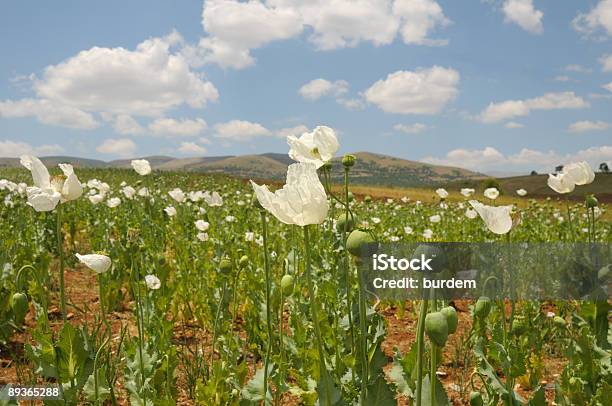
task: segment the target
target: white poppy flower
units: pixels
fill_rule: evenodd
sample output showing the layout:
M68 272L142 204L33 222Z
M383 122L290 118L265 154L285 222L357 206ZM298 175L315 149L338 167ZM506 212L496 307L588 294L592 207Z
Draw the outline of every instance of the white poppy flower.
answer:
M283 223L302 226L322 223L326 218L329 206L325 190L318 177L315 164L309 163L298 163L288 166L286 183L283 188L273 193L269 191L267 186L260 186L251 181L252 186L261 205Z
M465 213L465 216L470 219L473 219L477 217L478 215L478 214L475 210L468 208Z
M437 195L442 199L444 199L448 197L449 193L443 188L440 188L436 190Z
M179 188L176 188L168 192L168 193L176 202L181 203L185 201L185 195L183 191Z
M521 189L516 190L517 195L521 196L522 197L526 196L527 195L527 191L525 189L521 188Z
M96 195L92 195L88 196L88 198L93 205L96 205L100 203L104 200L105 196L106 195L100 194L94 194Z
M413 232L413 231L412 227L408 226L405 226L404 228L404 232L407 234L412 234Z
M121 199L117 197L113 197L113 198L108 199L106 203L109 208L114 208L120 205L121 203Z
M58 203L63 203L77 199L83 194L83 187L74 172L72 165L68 164L58 164L64 175L51 177L47 169L44 165L37 157L25 155L21 157L21 164L32 172L34 186L26 189L28 204L32 206L37 212L50 211L54 210Z
M169 206L163 209L166 214L170 217L172 217L176 215L177 213L176 209L172 206Z
M229 223L235 222L236 219L235 216L229 215L225 217L225 221Z
M148 197L149 195L149 190L145 187L141 187L138 191L138 195L141 197Z
M478 213L485 223L488 229L495 234L502 235L508 233L512 227L512 219L510 215L513 206L487 206L475 200L468 201Z
M429 217L430 222L435 223L437 223L441 221L441 216L436 214Z
M499 192L497 188L493 187L491 188L487 188L484 192L484 196L489 199L494 200L498 197L499 197Z
M326 126L317 126L312 132L303 134L299 138L292 136L287 136L287 142L290 147L289 156L294 160L298 162L315 164L316 168L320 168L326 162L331 160L339 148L339 144L334 130Z
M106 272L110 268L111 264L111 259L107 256L99 254L94 254L82 255L77 253L76 256L80 262L84 264L90 269L94 271L99 274Z
M374 224L380 224L381 220L380 218L376 217L372 217L371 219Z
M209 240L209 236L208 235L206 232L201 232L197 234L198 241L199 240L205 242Z
M577 185L583 185L592 183L595 179L595 175L592 169L588 163L584 161L581 162L571 163L563 166L563 173L570 178Z
M124 188L123 186L122 192L127 199L133 199L136 193L136 191L133 187L129 186L125 186Z
M558 193L563 194L572 192L575 188L575 184L573 179L565 173L559 174L549 174L549 177L547 183L549 187Z
M423 233L423 238L427 239L431 239L433 236L433 231L430 229L425 229Z
M215 191L211 194L210 192L206 191L203 195L203 197L206 203L211 207L219 207L223 205L223 200L219 193Z
M252 232L245 232L245 241L250 242L254 241L254 233Z
M143 159L138 159L140 160L132 160L131 163L132 168L141 176L145 176L151 173L151 168L150 164L147 160Z
M200 219L200 220L195 221L195 225L198 230L204 232L208 230L210 225L209 223L205 221Z
M471 188L462 188L460 192L464 197L469 197L475 193L475 189Z
M161 287L161 283L159 279L154 275L149 274L145 276L145 282L148 288L152 290L156 290L160 288Z

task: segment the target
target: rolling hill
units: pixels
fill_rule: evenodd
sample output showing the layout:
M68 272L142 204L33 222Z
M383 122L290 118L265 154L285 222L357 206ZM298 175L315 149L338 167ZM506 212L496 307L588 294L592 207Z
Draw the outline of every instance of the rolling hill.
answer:
M356 152L357 163L350 173L353 184L399 187L415 187L461 181L485 179L485 175L465 169L427 164L384 155L365 152ZM154 169L174 171L182 170L206 173L225 174L237 177L281 181L285 179L287 166L293 162L286 154L267 153L257 155L225 156L178 159L166 156L155 156L145 157L151 164ZM130 159L107 162L97 160L58 156L41 158L46 165L54 166L61 162L72 163L75 167L112 168L130 168ZM333 182L342 182L341 158L335 158L332 163L334 167ZM0 158L0 167L10 167L19 166L19 158Z

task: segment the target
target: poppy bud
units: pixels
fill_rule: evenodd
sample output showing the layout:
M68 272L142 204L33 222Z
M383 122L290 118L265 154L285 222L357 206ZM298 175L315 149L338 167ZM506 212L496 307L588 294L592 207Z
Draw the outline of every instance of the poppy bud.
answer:
M425 331L430 340L435 344L440 347L444 346L447 340L448 336L448 325L447 320L444 314L440 312L434 312L426 315L425 322Z
M469 401L471 406L483 406L484 403L482 397L481 393L476 391L472 391L469 396Z
M219 268L219 269L222 274L228 274L232 271L233 265L230 259L226 257L225 257L220 261Z
M586 198L586 207L589 208L593 208L598 207L598 202L597 198L593 195L588 195Z
M457 329L458 323L458 318L457 313L454 307L450 306L446 306L448 307L445 307L440 311L446 318L448 326L448 332L449 334L453 334Z
M239 259L239 268L242 269L248 266L249 262L249 260L248 256L244 255Z
M366 203L370 203L372 200L371 196L367 195L364 198L364 202Z
M292 295L293 294L294 286L294 279L290 274L286 274L282 277L281 282L281 287L283 294L283 295L287 297Z
M359 230L353 230L349 235L347 239L346 246L347 250L354 256L369 255L375 252L377 243L371 233Z
M27 297L24 293L18 292L12 296L11 301L11 307L13 311L14 315L14 319L17 325L22 325L26 314L28 310L28 302Z
M474 315L479 318L483 319L487 317L491 309L491 301L488 297L484 296L481 296L477 301L474 308Z
M342 159L342 163L345 168L348 168L353 167L356 161L356 157L354 155L350 154L345 154Z
M356 222L356 216L352 213L348 214L345 212L340 215L337 219L336 228L338 231L343 232L345 229L350 232L354 227Z

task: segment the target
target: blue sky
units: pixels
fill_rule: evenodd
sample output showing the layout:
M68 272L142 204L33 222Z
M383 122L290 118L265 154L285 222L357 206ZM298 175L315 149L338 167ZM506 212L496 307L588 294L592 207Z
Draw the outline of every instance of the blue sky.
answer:
M286 135L299 134L322 123L337 130L341 143L341 152L370 151L411 159L488 171L544 170L570 160L586 160L594 165L612 158L612 0L437 0L267 0L244 2L233 0L196 1L12 2L4 4L0 19L0 52L4 55L0 70L0 156L64 154L104 159L162 154L177 156L205 156L287 151Z

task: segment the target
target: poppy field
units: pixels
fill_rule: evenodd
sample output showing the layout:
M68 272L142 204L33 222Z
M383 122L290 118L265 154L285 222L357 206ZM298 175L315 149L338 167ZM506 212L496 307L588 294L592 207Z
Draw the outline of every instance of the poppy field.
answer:
M289 139L289 156L297 162L288 167L286 184L267 187L264 183L196 173L152 171L147 160L132 160L132 169L85 169L65 164L49 169L36 157L22 156L20 169L0 169L0 383L24 386L57 385L62 399L44 399L48 405L419 405L609 405L612 388L610 300L511 301L482 296L476 300L380 300L361 287L357 254L364 244L403 242L470 242L529 243L574 242L611 244L612 228L604 205L591 195L584 201L531 199L528 190L519 189L514 196L501 196L497 188L446 190L435 186L425 192L429 199L377 199L351 193L351 171L360 165L353 155L345 155L340 166L327 165L339 148L332 129L318 126L313 132ZM574 163L549 179L549 186L561 196L598 177L586 163ZM601 285L609 284L610 268L595 269ZM330 186L330 173L341 171L345 184ZM17 404L15 400L0 400L0 404Z

